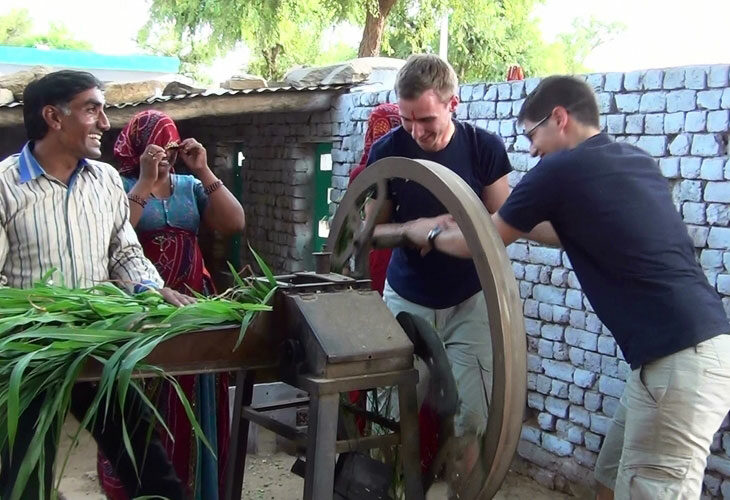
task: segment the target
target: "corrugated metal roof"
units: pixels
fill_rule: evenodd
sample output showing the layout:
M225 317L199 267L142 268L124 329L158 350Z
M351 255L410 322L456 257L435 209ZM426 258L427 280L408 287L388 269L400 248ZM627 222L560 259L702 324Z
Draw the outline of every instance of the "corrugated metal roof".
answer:
M210 97L231 96L247 94L256 94L288 92L329 91L347 90L357 85L355 84L341 84L339 85L324 85L304 87L285 86L283 87L268 87L238 90L218 89L210 89L200 93L196 93L167 96L163 95L155 96L143 101L107 105L107 108L114 108L119 109L147 104L174 101L179 101L187 99L194 99ZM10 108L22 106L22 101L14 101L9 103L0 105L0 108Z

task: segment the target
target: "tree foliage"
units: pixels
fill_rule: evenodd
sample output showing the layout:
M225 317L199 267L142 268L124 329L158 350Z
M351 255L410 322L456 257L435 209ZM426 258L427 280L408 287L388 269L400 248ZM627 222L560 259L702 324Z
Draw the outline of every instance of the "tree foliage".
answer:
M531 12L539 0L466 0L457 2L444 0L401 0L393 10L384 35L384 55L403 58L414 52L438 53L440 25L444 13L448 11L448 59L456 71L460 81L493 80L503 80L509 65L520 64L528 75L535 72L539 65L535 51L542 43L536 21L531 18Z
M191 0L153 0L150 10L151 18L140 33L139 40L143 45L155 47L162 45L172 32L186 50L178 54L183 62L209 61L233 48L239 41L244 43L252 50L253 58L248 69L269 79L279 79L291 65L311 64L328 51L322 52L320 47L323 33L339 21L352 17L362 2L358 0L222 0L211 1Z
M194 76L195 68L243 43L251 50L252 58L246 70L272 80L279 80L286 70L294 66L325 64L353 57L358 46L360 56L377 54L401 58L420 52L438 53L440 25L444 12L449 16L449 38L448 57L461 81L503 80L510 65L518 63L529 77L554 72L572 73L586 70L583 64L590 51L622 30L621 25L602 23L594 19L574 22L572 31L560 35L556 41L548 44L543 41L533 11L542 0L166 0L152 0L150 19L139 35L140 44L158 53L180 57L185 72ZM323 36L344 20L362 28L361 40L345 40L331 46L323 46Z
M60 49L81 50L91 50L91 44L85 41L77 40L71 32L63 25L59 23L52 23L46 33L34 33L32 20L27 9L13 9L8 14L0 16L0 45L26 47L44 47Z

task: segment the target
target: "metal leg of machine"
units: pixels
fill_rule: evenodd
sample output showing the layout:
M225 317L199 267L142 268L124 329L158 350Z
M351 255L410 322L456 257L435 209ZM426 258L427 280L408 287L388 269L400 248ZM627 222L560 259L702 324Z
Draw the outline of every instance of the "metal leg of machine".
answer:
M331 498L334 487L334 473L336 452L337 430L337 423L339 408L339 393L311 396L309 407L307 448L306 457L306 470L304 492L304 500L314 500Z
M242 416L243 408L250 405L252 400L255 375L254 371L238 370L236 374L236 389L233 403L233 415L230 432L230 443L226 477L226 485L225 498L229 500L240 499L244 477L249 427L249 420Z
M401 452L405 484L406 499L420 499L424 497L421 475L421 468L419 450L419 435L418 412L415 385L405 383L398 386L398 393L400 413L400 432Z

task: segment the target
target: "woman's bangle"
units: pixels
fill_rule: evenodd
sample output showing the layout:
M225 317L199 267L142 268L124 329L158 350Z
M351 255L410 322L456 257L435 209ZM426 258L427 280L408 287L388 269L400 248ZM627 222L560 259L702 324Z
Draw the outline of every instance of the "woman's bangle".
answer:
M142 207L143 209L146 205L147 201L145 200L141 197L135 194L131 193L130 192L127 196L129 200L136 203Z
M204 187L204 192L208 195L212 194L214 192L218 189L223 185L222 181L218 179L207 186Z

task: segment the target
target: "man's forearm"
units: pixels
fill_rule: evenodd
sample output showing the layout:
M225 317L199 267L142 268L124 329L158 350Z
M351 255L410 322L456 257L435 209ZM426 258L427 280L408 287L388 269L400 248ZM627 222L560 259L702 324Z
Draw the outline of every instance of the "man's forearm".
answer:
M398 223L377 224L374 229L372 242L373 248L390 248L404 246L408 241L405 232L404 224Z
M525 235L525 237L533 241L543 244L555 247L560 247L561 243L558 236L550 222L545 221L536 225L530 232Z

